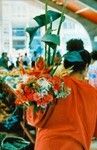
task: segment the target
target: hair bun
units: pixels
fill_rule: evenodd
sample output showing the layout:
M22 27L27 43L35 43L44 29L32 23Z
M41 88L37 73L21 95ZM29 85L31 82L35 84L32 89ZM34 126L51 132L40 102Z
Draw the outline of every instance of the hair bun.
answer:
M79 51L84 49L84 45L82 40L80 39L72 39L68 41L67 44L66 49L69 51Z

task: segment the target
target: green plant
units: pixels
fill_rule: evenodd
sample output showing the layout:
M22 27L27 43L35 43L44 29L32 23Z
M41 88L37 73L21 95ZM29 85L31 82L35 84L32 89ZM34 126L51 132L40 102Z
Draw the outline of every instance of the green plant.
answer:
M48 10L47 0L46 0L45 7L45 14L40 15L33 18L36 23L37 24L33 27L30 27L26 28L26 30L29 34L30 38L29 47L31 46L31 43L34 37L34 36L38 29L44 26L45 28L45 34L43 36L41 40L42 41L45 43L45 61L47 66L52 66L52 71L50 72L54 73L55 69L56 71L54 64L55 66L54 61L56 54L57 50L57 46L60 45L60 31L62 23L65 19L64 13L64 9L63 8L62 13L57 12L50 10ZM52 32L55 30L53 28L53 24L55 20L59 19L60 18L59 24L57 29L56 30L56 34Z

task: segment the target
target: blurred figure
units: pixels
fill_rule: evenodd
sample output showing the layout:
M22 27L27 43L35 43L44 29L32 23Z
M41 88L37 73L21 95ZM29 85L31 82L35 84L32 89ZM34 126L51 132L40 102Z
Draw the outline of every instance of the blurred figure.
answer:
M13 70L15 67L13 62L11 60L9 67L8 65L8 70Z
M35 63L37 59L37 53L38 52L34 51L31 59L31 67L35 67Z
M91 56L92 60L91 61L91 65L89 66L88 73L88 80L89 82L92 86L97 88L97 51L96 50L91 52Z
M16 67L18 68L20 64L20 61L18 56L16 62Z
M0 67L2 67L6 69L8 69L8 63L9 59L6 52L3 52L1 57L0 60Z
M28 56L27 57L27 53L26 52L23 58L23 65L27 67L28 65L29 67L30 60Z

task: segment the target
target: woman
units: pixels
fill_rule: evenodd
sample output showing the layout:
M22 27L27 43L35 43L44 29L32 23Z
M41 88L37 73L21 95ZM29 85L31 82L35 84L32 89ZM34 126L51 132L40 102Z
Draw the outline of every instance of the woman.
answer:
M89 150L92 137L95 136L97 137L97 123L96 125L97 119L97 93L96 89L95 89L84 80L86 71L88 66L89 66L91 59L89 52L85 50L75 51L70 50L70 51L66 53L64 61L64 66L66 69L72 67L72 72L67 76L63 76L64 81L65 85L71 89L71 94L66 97L64 101L64 99L60 100L54 105L49 107L47 111L44 113L40 112L42 111L36 112L38 113L33 112L33 108L31 106L27 111L27 120L30 125L38 127L37 132L35 146L35 150Z

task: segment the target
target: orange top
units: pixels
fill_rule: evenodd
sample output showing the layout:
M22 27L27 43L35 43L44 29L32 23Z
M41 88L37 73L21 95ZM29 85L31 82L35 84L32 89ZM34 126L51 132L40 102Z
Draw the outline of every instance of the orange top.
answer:
M64 99L58 100L57 104L52 106L44 113L40 112L34 113L31 106L27 111L27 120L30 125L38 127L38 131L36 141L36 150L59 150L58 148L62 146L62 144L64 145L62 150L70 150L70 148L65 149L67 148L65 146L67 142L67 141L71 142L67 138L72 139L81 145L85 150L89 150L90 145L92 137L95 136L97 137L97 123L96 125L97 119L97 91L90 85L84 81L79 80L73 77L67 76L68 77L64 77L64 81L67 86L71 88L71 93L68 97ZM52 139L53 141L52 148L48 148L50 146ZM77 147L73 149L76 150L80 150L81 148L78 149ZM47 146L47 148L46 148L45 148L45 142ZM41 148L41 145L44 145L44 147ZM72 146L74 147L73 143Z

